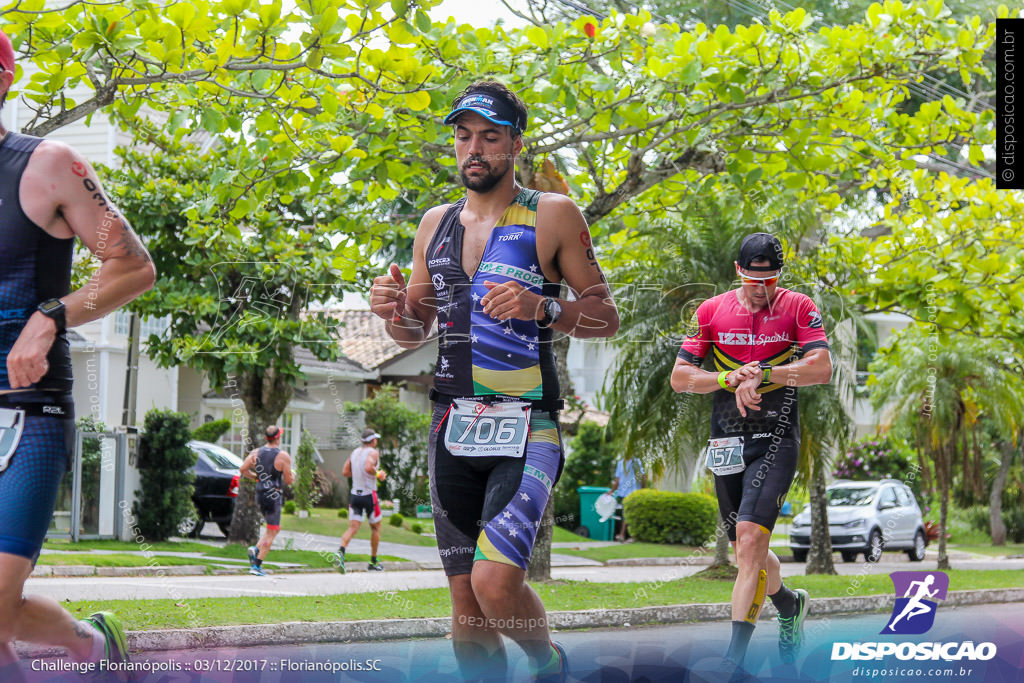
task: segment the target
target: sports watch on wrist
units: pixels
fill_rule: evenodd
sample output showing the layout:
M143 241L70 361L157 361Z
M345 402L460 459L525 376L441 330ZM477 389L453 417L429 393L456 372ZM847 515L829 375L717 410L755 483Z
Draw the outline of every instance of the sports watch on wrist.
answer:
M546 328L558 321L562 313L562 309L558 300L551 297L545 297L543 304L544 317L537 322L538 327Z
M57 335L66 331L66 327L65 304L59 299L53 298L42 302L38 305L37 310L55 321Z
M762 380L765 384L766 383L770 382L770 378L773 367L770 363L764 362L760 362L759 367L761 370L763 375Z

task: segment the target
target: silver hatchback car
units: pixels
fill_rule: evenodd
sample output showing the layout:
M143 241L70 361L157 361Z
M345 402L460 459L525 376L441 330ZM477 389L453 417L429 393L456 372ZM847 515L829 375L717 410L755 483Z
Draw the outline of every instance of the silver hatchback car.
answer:
M910 560L917 562L924 560L927 540L921 511L911 490L899 480L885 479L880 481L858 481L840 480L827 487L829 530L833 550L840 552L844 562L854 562L858 554L863 553L867 562L878 562L884 550L901 550L906 552ZM797 562L806 561L810 537L810 511L809 506L793 518L789 545Z

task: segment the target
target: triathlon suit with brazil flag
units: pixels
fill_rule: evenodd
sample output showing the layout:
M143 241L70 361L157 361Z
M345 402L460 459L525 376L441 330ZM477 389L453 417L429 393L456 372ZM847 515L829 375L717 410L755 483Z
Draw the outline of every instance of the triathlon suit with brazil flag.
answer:
M730 540L736 540L735 526L738 521L755 522L770 532L774 526L796 470L800 438L796 387L772 383L769 378L757 391L763 396L758 410L747 408L747 418L742 417L737 407L734 393L723 389L714 392L707 464L715 474L716 491L720 509ZM772 304L752 314L740 301L737 290L731 290L705 301L697 308L678 357L697 366L710 359L713 371L734 370L751 361L765 362L775 366L788 363L817 348L829 348L820 313L809 296L779 287Z
M0 144L0 264L0 385L0 421L0 552L36 559L50 523L60 482L70 460L74 436L74 413L71 395L72 381L70 350L66 332L58 334L47 357L48 367L46 374L26 391L18 390L12 392L7 370L7 357L27 322L41 302L69 294L73 240L54 238L32 222L23 211L20 201L21 178L31 155L42 139L10 132Z
M539 327L534 320L496 320L483 312L480 301L489 291L484 283L513 281L540 295L558 297L559 284L545 280L536 249L537 206L541 192L523 189L497 222L488 239L477 271L471 276L462 269L463 226L459 219L465 198L448 207L426 250L426 263L434 289L439 345L432 398L435 402L429 445L429 468L432 505L439 551L447 576L470 573L475 560L492 560L526 569L546 503L562 469L563 457L558 425L559 389L550 329Z

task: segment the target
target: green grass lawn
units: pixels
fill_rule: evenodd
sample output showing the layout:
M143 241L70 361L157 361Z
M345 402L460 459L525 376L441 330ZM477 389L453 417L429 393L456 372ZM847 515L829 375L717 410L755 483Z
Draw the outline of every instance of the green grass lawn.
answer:
M594 541L592 539L578 535L558 526L554 526L552 542L573 542L588 543Z
M56 550L89 550L93 549L111 551L155 551L194 552L204 553L210 551L214 547L209 544L193 542L180 542L170 541L142 544L112 540L87 540L74 543L67 540L52 540L44 543L42 548Z
M40 556L39 564L50 565L72 565L133 567L154 564L169 566L188 565L202 565L211 566L222 564L221 558L247 560L247 548L234 544L221 547L191 542L167 542L155 543L148 547L124 542L104 540L100 541L86 541L76 544L57 542L43 544L49 549L69 551L65 554L45 554ZM300 564L311 568L329 569L334 566L330 555L325 556L318 552L284 549L278 547L272 550L266 561L270 567L278 563ZM152 553L152 557L113 552L109 554L89 553L90 548L110 551L125 550L145 550ZM202 558L185 558L159 554L162 552L195 552L204 554ZM360 563L369 561L369 555L349 554L345 558L350 562ZM385 562L405 561L406 558L382 554L378 559ZM246 569L245 564L239 564L239 569ZM87 552L69 552L79 550Z
M63 605L76 615L84 616L99 610L110 610L117 613L130 630L242 624L277 623L292 621L324 621L365 619L369 613L378 618L405 618L449 616L451 608L447 588L329 596L214 598L192 599L89 601L67 602ZM658 585L653 583L621 583L557 582L533 585L549 611L638 607L698 603L725 603L731 598L732 582L690 577ZM858 580L855 595L892 594L892 584L887 574L854 577L834 576L800 576L787 579L787 585L807 589L813 597L846 597L853 578ZM948 571L951 586L956 590L991 588L1024 587L1024 570L954 570Z
M1009 543L1003 546L982 545L952 544L948 546L950 550L955 550L981 554L995 557L1024 554L1024 544L1011 544ZM937 543L933 543L928 547L931 549L937 549Z
M333 508L314 508L309 517L305 518L289 515L282 515L282 529L295 532L340 537L349 526L349 519L337 517L337 510ZM408 526L415 521L426 522L431 520L420 520L406 518L402 529L389 525L389 517L384 517L381 529L381 541L420 546L436 546L436 540L431 536L416 534L409 530ZM369 525L364 522L360 527L357 538L369 538L370 533ZM432 522L429 527L424 523L424 530L433 532Z
M74 565L100 567L123 567L202 565L209 567L214 565L215 561L204 559L167 556L155 554L150 558L140 555L116 554L71 553L58 555L48 554L40 555L37 565L54 566L63 566Z
M636 542L581 550L558 548L554 548L551 552L581 557L603 562L612 559L642 558L679 557L691 556L699 550L689 546L669 545ZM705 550L702 554L714 555L714 548Z

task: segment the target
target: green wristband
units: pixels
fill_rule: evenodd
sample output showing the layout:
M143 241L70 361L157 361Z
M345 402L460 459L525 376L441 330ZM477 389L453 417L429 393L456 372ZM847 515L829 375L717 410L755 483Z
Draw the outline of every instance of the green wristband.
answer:
M718 382L720 386L724 389L728 390L731 388L726 381L727 376L728 376L730 371L722 371L718 376Z

